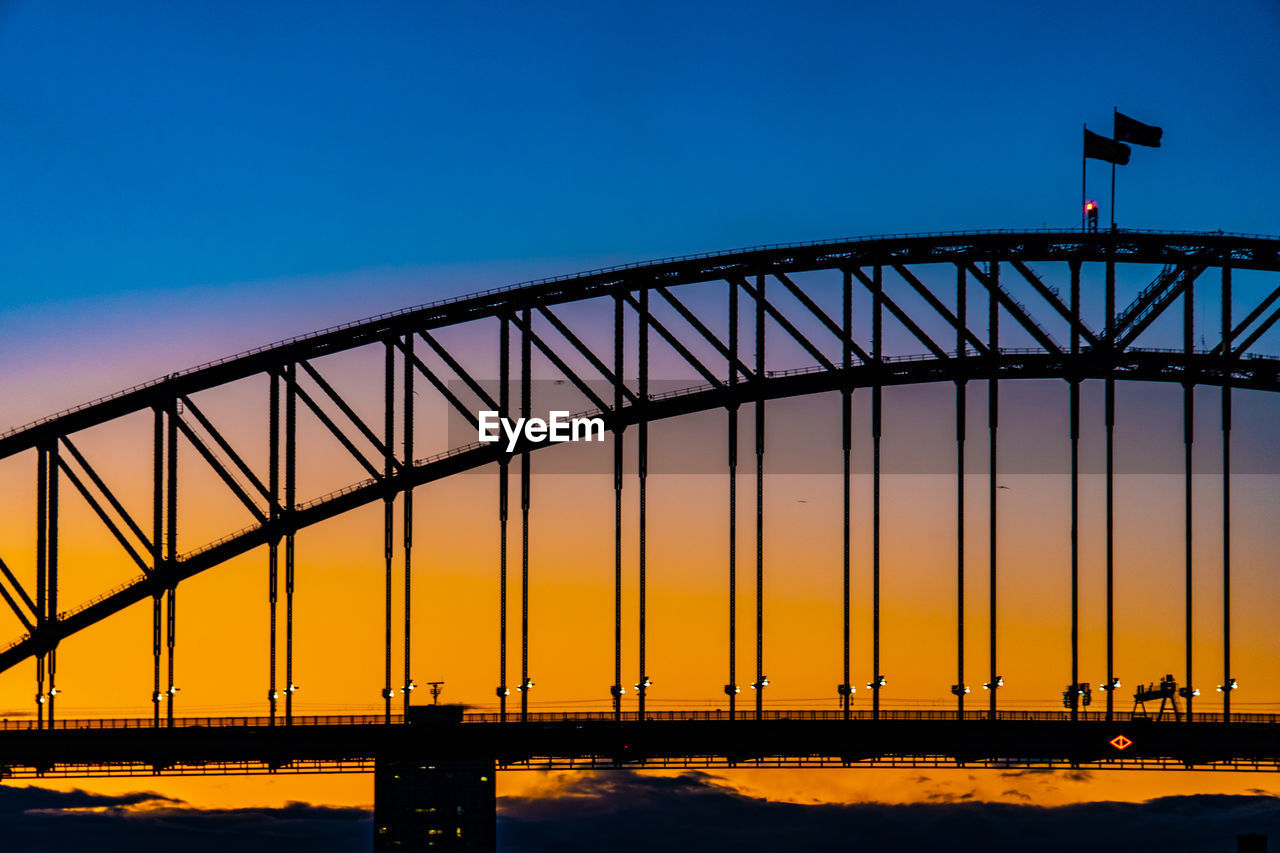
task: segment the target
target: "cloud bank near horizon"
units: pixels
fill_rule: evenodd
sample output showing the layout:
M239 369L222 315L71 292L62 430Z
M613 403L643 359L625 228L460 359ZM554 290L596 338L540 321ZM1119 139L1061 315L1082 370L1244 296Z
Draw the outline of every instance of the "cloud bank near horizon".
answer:
M521 853L595 851L606 847L613 853L655 850L743 851L892 849L897 853L937 850L939 845L1001 853L1016 851L1132 850L1138 847L1227 853L1234 850L1238 833L1255 832L1280 838L1280 798L1268 795L1190 795L1163 797L1139 803L1093 802L1053 807L977 801L975 791L948 792L918 804L804 804L771 801L746 795L711 774L693 771L676 776L649 776L629 771L612 771L563 780L544 795L502 798L499 802L499 850ZM293 803L277 808L203 809L151 792L110 795L29 787L0 787L0 835L7 853L89 848L106 853L177 844L186 853L235 849L240 853L298 848L319 853L372 850L372 815L368 810ZM1012 772L1008 783L1016 790L1019 775Z
M736 851L814 851L893 850L897 853L950 849L980 849L993 853L1033 850L1054 853L1089 849L1101 851L1144 849L1194 850L1208 853L1235 851L1237 834L1256 832L1280 837L1280 798L1271 796L1193 795L1164 797L1139 803L1093 802L1054 807L976 801L977 791L939 793L932 801L914 804L802 804L770 801L746 796L707 773L691 772L674 777L650 777L624 770L573 779L548 798L507 798L501 802L500 849L517 853L597 851L606 847L613 853L661 850ZM1019 773L1009 773L1009 783L1016 792Z
M295 803L275 808L201 809L150 791L111 796L75 790L65 792L36 787L0 787L0 838L5 853L28 853L88 849L100 853L113 853L178 845L186 853L220 853L233 849L238 853L278 853L282 850L306 850L310 853L334 853L372 849L372 816L368 810Z

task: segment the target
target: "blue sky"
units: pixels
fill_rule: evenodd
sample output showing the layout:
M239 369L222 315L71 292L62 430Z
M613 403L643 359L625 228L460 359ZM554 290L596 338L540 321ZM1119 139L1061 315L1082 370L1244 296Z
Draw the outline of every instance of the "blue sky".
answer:
M497 4L277 2L97 3L0 1L0 321L6 389L37 363L64 367L67 354L118 350L96 392L288 334L463 290L607 263L753 244L884 232L1070 224L1078 214L1080 123L1108 132L1112 105L1166 129L1164 149L1138 149L1120 176L1121 225L1279 233L1280 8L1267 0L1245 0L1217 16L1190 2L1087 3L1053 6L1010 2L885 4ZM1106 172L1095 163L1090 195L1106 200Z
M1074 224L1078 215L1081 122L1106 133L1113 105L1166 130L1163 149L1139 149L1121 173L1119 221L1125 226L1280 233L1280 6L1273 0L1129 2L703 3L540 3L322 2L0 0L0 429L170 371L292 334L460 292L611 263L754 244L891 232ZM1105 170L1092 165L1091 196L1106 200Z

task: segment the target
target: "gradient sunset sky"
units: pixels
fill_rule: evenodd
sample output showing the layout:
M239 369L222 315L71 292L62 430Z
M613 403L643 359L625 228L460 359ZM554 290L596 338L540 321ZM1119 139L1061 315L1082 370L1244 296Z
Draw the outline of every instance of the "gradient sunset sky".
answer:
M1279 233L1280 9L1260 0L1209 17L1194 3L1088 3L1044 9L1023 3L815 4L762 9L727 3L659 4L628 11L583 4L273 3L0 3L0 430L183 367L327 325L485 287L621 262L765 243L894 232L1077 224L1081 121L1107 134L1113 106L1166 130L1161 150L1138 149L1119 177L1118 222L1129 227ZM299 627L310 673L302 713L374 704L381 676L374 644L345 644L334 623L371 638L380 630L379 513L371 507L303 540L299 556L316 579ZM687 649L719 641L719 616L722 533L705 542L685 506L723 500L723 477L689 476L655 481L655 610L660 701L706 698L723 679L720 662L679 667ZM259 653L266 609L258 603L264 560L255 552L183 587L183 704L194 713L259 712L263 669L228 672L226 658ZM795 475L770 486L778 523L797 539L826 530L775 612L798 671L782 696L831 702L838 609L838 481ZM148 712L150 612L128 611L59 658L67 708L112 715ZM540 489L539 508L594 503L573 559L546 560L535 595L609 604L612 574L608 478L562 476ZM473 630L492 641L494 544L467 547L442 535L423 587L465 604L438 609L419 634L426 649ZM891 482L887 502L927 506L928 527L909 542L905 510L885 519L899 573L885 592L899 606L951 557L949 485ZM583 636L607 638L612 614L604 606L568 631L540 625L538 679L560 703L604 693L612 677L609 648L581 650ZM1280 543L1267 541L1275 477L1240 483L1241 583L1259 592L1243 605L1242 637L1266 638L1277 590L1265 580ZM368 804L370 780L157 780L151 787L212 805L286 800ZM925 800L930 790L906 774L845 776L782 773L735 776L735 785L783 798ZM1246 788L1255 781L1143 774L1140 780L1021 790L1045 803ZM936 595L916 603L908 657L945 680L953 593L946 574ZM427 530L493 533L491 477L462 481L446 503L424 495ZM1058 487L1032 480L1006 520L1010 553L1032 552L1062 531L1041 522L1066 507ZM1130 668L1180 660L1177 631L1160 634L1162 608L1180 606L1178 592L1128 577L1130 616L1159 635ZM1008 595L1061 660L1061 610L1045 621L1034 609L1064 584L1058 570L1013 580ZM486 649L474 659L439 657L452 700L488 702L494 682ZM1135 535L1120 545L1131 564L1181 568L1178 547ZM27 545L6 544L31 524L26 497L8 499L0 523L5 560L20 563ZM237 635L196 600L231 602L247 586L256 595ZM0 710L30 707L30 667L0 674ZM1255 659L1255 700L1280 701L1280 669L1268 649ZM109 673L85 650L100 642L138 645L136 659ZM1128 481L1152 518L1180 521L1178 500L1152 505L1161 483ZM1059 669L1009 690L1029 703L1053 700ZM535 546L551 553L568 533L549 524ZM0 466L6 489L27 489L26 470ZM1106 200L1106 173L1091 166L1089 196ZM95 579L67 596L73 603L117 582ZM211 505L205 540L229 529ZM1034 671L1039 645L1015 653ZM540 785L527 777L506 782L512 792ZM104 792L138 785L89 782Z

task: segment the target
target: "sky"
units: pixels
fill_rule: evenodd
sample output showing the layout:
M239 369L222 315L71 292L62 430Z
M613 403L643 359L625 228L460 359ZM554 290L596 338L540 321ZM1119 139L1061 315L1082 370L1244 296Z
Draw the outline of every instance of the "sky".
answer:
M1277 127L1274 42L1280 14L1270 2L1247 2L1235 16L1207 16L1193 3L1082 4L1061 15L1018 3L924 4L908 13L888 4L662 4L631 10L575 5L385 3L375 12L356 4L122 3L111 6L7 0L0 23L0 105L9 131L0 140L0 319L4 324L5 407L18 422L148 376L300 332L475 287L625 261L762 243L893 232L1076 223L1081 122L1107 132L1113 105L1166 130L1164 148L1139 150L1120 176L1119 222L1139 226L1275 233L1277 177L1271 158ZM86 351L117 350L99 381L75 380L64 391L24 405L10 377L67 374ZM1105 171L1094 162L1089 194L1105 201Z
M335 323L486 287L617 263L765 243L896 232L1076 225L1079 208L1081 123L1106 134L1112 107L1165 129L1162 149L1138 148L1118 179L1117 220L1127 227L1279 233L1280 55L1280 7L1265 0L1241 3L1231 15L1205 15L1200 3L1088 3L1050 9L1015 2L888 4L650 4L632 9L586 4L112 3L0 1L0 430L186 366ZM285 802L285 790L155 781L200 805L232 808ZM293 798L342 807L369 803L363 782L315 782ZM784 624L803 625L812 608L829 607L829 579L814 579L789 604ZM200 583L214 596L258 580L259 562L246 561ZM489 557L462 558L441 587L480 599L486 586L466 571ZM217 625L196 617L187 654L212 666ZM608 591L570 564L546 589ZM370 515L316 536L312 555L376 521ZM4 702L28 702L26 670L0 677ZM236 701L260 703L260 676L232 680ZM795 481L778 491L793 513L815 487ZM470 484L452 513L490 504L482 485ZM1093 162L1087 192L1107 205L1107 171ZM150 630L147 614L124 615L112 638ZM671 600L670 614L711 595L709 582ZM196 538L218 535L226 508L212 507ZM356 582L364 568L328 566L332 583ZM191 687L192 705L214 707L217 691ZM93 683L93 660L87 655L68 674ZM930 559L923 544L898 559L924 566ZM122 705L123 698L79 698L84 707ZM1059 505L1047 498L1024 504L1030 515ZM908 795L919 787L904 775L888 785ZM678 554L683 541L674 534L654 547ZM574 637L549 635L544 642L570 651ZM1187 794L1227 783L1179 783ZM325 622L317 615L302 629L323 636ZM787 780L772 795L793 795L799 782ZM1041 589L1028 581L1023 600L1037 601ZM23 529L6 517L0 533Z

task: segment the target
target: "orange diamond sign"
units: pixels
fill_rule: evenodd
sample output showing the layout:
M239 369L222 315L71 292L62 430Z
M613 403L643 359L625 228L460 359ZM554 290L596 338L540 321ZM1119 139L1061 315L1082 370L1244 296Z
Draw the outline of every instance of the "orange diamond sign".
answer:
M1123 735L1119 735L1108 742L1114 747L1114 748L1121 751L1129 747L1133 743L1130 739Z

